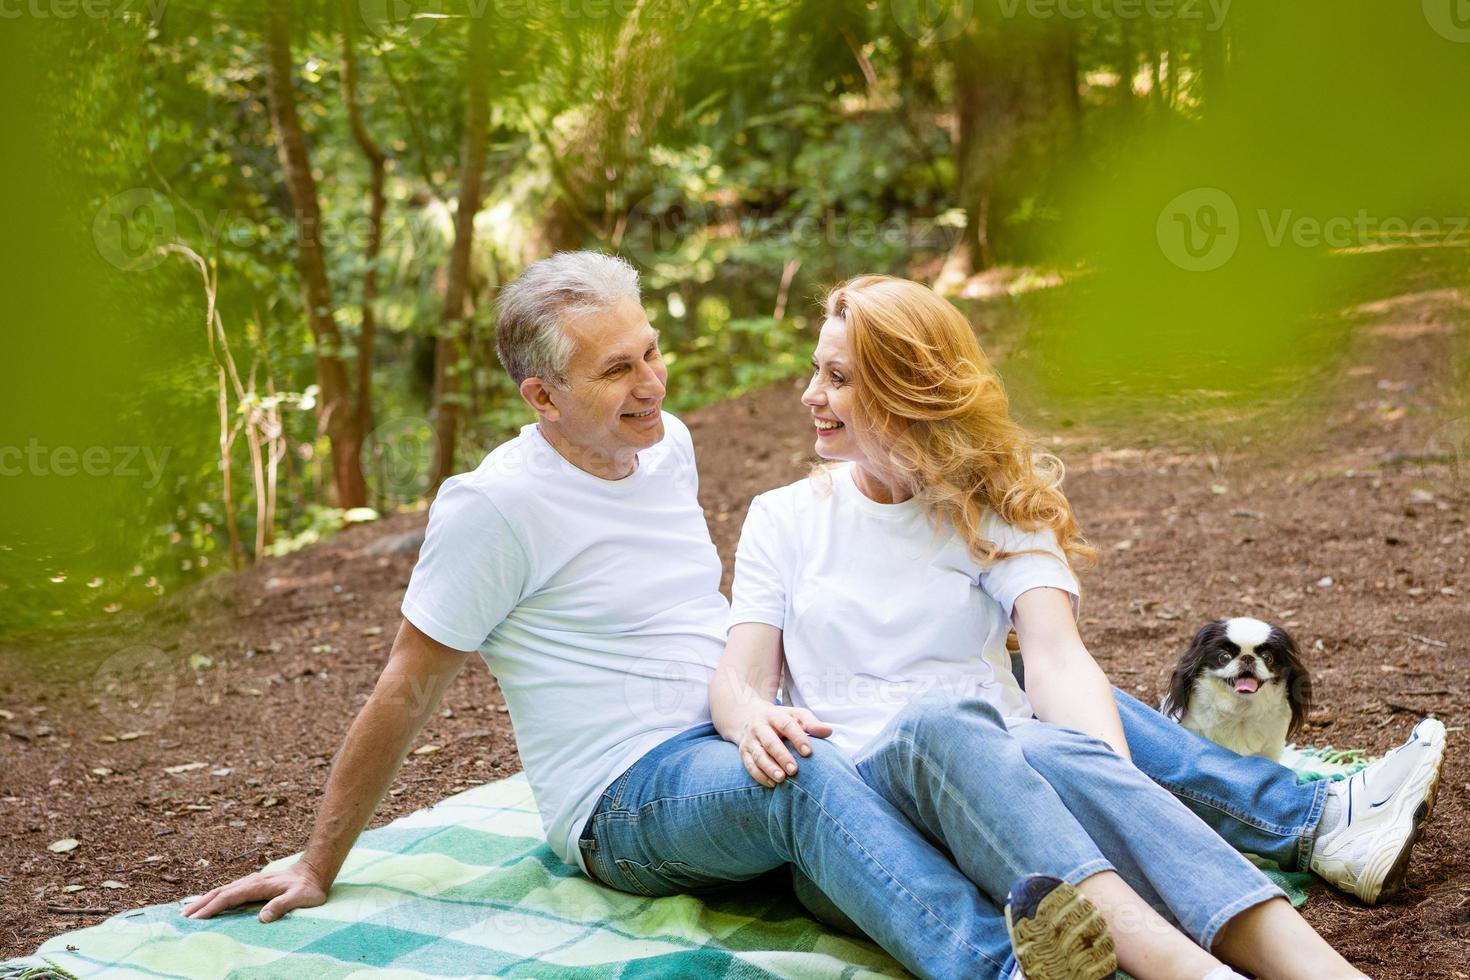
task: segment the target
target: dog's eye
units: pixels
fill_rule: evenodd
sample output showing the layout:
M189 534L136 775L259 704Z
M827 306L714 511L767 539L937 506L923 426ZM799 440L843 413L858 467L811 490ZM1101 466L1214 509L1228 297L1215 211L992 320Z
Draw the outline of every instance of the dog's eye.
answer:
M1222 666L1227 663L1232 659L1232 655L1228 651L1220 650L1213 655L1213 662L1218 666Z
M1274 667L1276 660L1276 656L1271 650L1262 650L1258 651L1261 661L1268 667Z

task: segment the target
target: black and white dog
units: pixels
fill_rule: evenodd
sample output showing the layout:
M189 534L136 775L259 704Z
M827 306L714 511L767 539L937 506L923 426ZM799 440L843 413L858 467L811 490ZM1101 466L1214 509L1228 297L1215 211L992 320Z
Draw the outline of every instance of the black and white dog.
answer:
M1188 728L1241 755L1257 755L1278 761L1286 743L1303 725L1311 705L1311 681L1292 638L1282 629L1254 618L1239 617L1214 621L1201 628L1175 668L1161 710Z

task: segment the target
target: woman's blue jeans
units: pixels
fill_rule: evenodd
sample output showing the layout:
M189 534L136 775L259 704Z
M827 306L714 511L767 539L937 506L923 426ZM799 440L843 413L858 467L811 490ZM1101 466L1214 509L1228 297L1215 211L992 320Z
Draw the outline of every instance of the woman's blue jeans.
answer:
M1155 907L1208 949L1220 927L1236 913L1281 893L1230 845L1275 858L1285 868L1306 860L1322 805L1320 787L1298 787L1291 771L1261 759L1259 767L1194 735L1121 692L1116 693L1137 770L1090 736L1034 721L1007 731L992 707L981 701L918 702L905 709L856 763L824 740L814 738L812 756L798 760L799 773L768 790L746 774L736 749L709 726L691 729L657 746L607 787L581 838L584 861L598 879L622 891L651 896L712 891L790 864L798 897L814 915L833 926L866 934L918 976L1008 978L1014 966L1000 908L1012 879L1026 873L1048 874L1075 883L1102 870L1115 870ZM1159 784L1186 800L1188 810Z

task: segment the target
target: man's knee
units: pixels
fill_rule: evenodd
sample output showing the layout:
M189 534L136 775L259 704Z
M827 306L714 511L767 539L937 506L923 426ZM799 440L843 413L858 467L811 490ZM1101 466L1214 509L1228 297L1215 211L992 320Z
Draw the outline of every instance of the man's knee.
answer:
M957 730L965 729L970 737L993 735L1002 737L1006 732L1005 722L996 707L983 699L963 697L928 697L913 701L901 710L891 727L892 733L906 735L922 744L932 739L954 737Z

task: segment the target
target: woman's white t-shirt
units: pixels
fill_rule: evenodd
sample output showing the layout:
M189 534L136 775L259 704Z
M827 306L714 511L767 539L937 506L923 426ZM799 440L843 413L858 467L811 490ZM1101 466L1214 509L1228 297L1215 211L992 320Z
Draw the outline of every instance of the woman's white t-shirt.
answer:
M790 704L808 709L835 729L829 741L857 757L903 706L922 694L980 698L994 704L1008 721L1032 717L1031 705L1012 673L1006 642L1016 597L1033 588L1053 587L1071 594L1075 616L1080 589L1050 529L1027 533L988 513L983 535L1006 551L1040 551L1002 559L983 571L951 528L938 534L917 500L880 505L857 489L849 464L757 496L751 505L737 550L730 625L756 621L782 629Z

